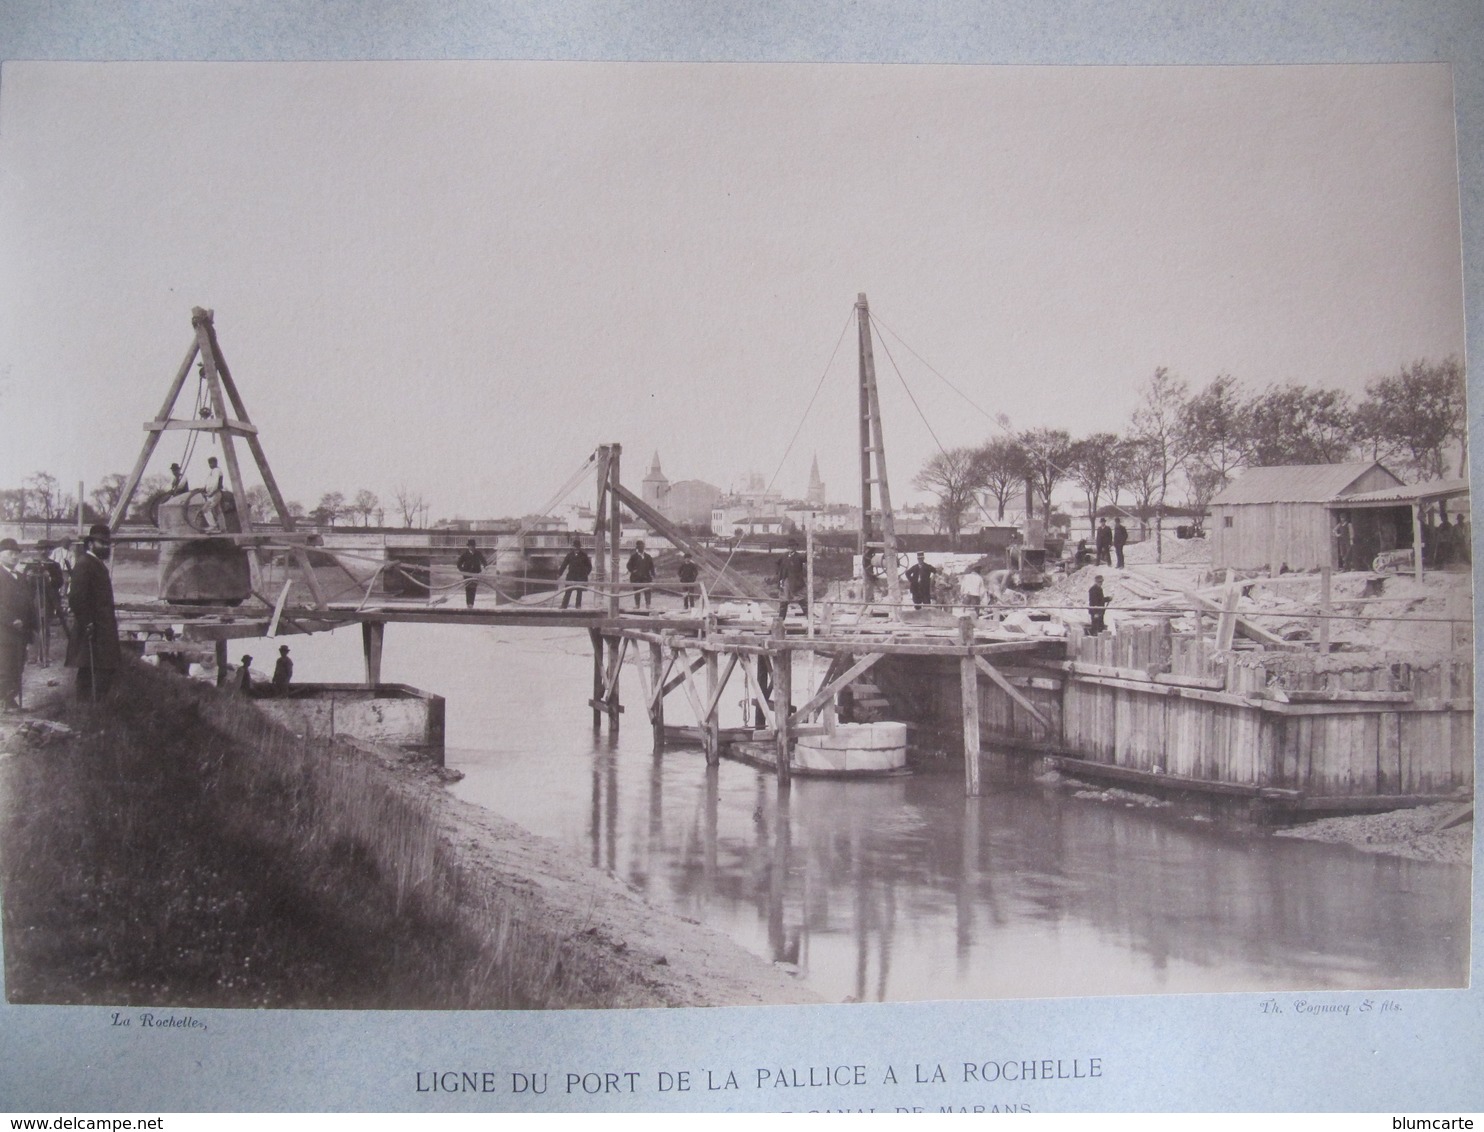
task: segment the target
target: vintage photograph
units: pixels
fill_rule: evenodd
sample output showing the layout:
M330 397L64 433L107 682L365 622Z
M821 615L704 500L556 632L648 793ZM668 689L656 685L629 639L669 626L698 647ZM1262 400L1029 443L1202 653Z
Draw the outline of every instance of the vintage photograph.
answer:
M613 63L18 63L6 63L0 90L0 850L5 999L12 1005L473 1010L844 1004L1244 992L1344 992L1468 987L1474 819L1473 620L1460 206L1452 72L1445 64L1135 67Z

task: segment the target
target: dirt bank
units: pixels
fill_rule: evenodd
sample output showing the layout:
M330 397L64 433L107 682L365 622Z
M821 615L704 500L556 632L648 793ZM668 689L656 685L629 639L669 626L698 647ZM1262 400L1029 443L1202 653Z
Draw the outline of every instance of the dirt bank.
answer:
M0 720L0 801L3 812L7 993L13 1001L143 1003L218 1006L705 1006L820 1001L796 979L708 929L655 908L621 882L571 859L557 845L447 794L436 767L401 752L362 744L311 747L268 723L247 701L140 667L120 685L125 698L92 709L73 703L68 669L27 669L24 716ZM153 926L140 937L128 910L143 906ZM51 853L71 829L85 853Z
M1466 865L1472 863L1474 826L1472 802L1438 804L1374 814L1326 818L1275 832L1276 836L1344 844L1363 851L1420 860Z

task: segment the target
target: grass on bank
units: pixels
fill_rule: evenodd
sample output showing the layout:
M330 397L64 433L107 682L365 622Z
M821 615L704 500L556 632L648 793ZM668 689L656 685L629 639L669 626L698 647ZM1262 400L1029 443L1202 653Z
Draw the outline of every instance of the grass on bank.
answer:
M522 919L519 908L496 902L464 874L427 803L397 784L387 770L351 748L299 740L238 697L140 665L131 665L102 705L70 704L59 716L78 732L70 743L26 750L0 761L0 866L7 997L16 1003L334 1008L506 1008L608 1005L620 995L610 976L577 960L565 941Z

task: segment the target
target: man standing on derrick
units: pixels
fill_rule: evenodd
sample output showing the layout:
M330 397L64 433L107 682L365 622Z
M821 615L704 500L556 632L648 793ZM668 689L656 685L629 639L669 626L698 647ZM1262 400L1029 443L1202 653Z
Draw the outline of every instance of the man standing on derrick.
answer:
M79 696L95 700L105 695L121 662L121 653L111 578L106 564L111 552L111 532L108 525L100 523L91 526L71 576L68 599L74 622L74 628L68 646L66 665L77 669L77 691Z
M473 608L478 587L478 579L488 564L482 553L477 549L475 539L469 538L465 549L457 560L456 566L465 580L466 608Z

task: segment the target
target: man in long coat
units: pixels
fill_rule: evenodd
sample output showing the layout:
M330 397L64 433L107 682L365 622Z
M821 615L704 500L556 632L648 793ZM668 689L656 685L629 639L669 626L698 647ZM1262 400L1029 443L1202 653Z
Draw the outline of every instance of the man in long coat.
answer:
M111 552L111 533L107 524L94 524L90 529L83 554L79 555L71 576L68 600L74 623L74 629L69 641L65 666L77 669L77 689L79 696L97 699L106 693L121 662L121 653L111 578L105 564Z
M19 571L19 545L14 539L0 539L0 710L7 714L21 709L21 683L27 648L37 623L33 586Z

